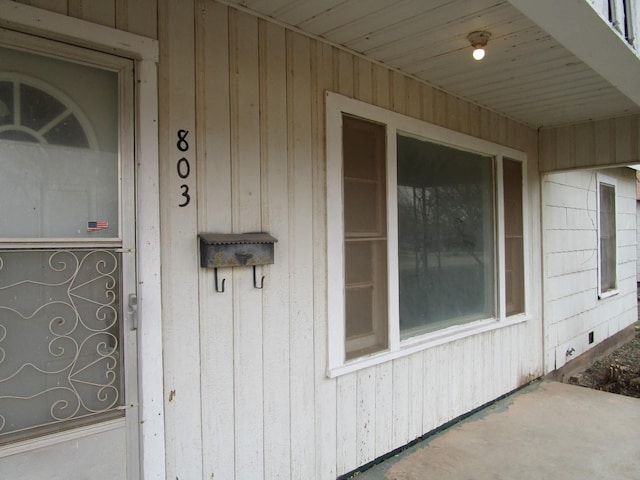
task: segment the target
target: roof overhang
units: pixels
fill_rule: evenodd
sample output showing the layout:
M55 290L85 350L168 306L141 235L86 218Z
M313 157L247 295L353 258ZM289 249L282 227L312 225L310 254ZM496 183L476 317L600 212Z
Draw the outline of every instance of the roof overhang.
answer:
M281 0L268 2L256 0L218 0L224 3L270 20L392 68L454 95L536 128L571 124L640 113L640 57L586 0L464 0L375 0L364 2L337 0ZM486 58L479 62L473 60L468 34L477 30L491 31Z
M578 58L637 105L640 105L640 59L634 50L617 31L610 26L589 3L583 0L544 1L516 0L509 0L511 4L542 28Z

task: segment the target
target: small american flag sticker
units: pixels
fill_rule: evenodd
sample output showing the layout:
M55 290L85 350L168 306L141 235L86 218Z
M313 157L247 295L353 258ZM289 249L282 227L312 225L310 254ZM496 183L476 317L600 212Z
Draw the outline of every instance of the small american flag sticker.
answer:
M87 224L87 231L90 232L108 229L109 225L107 221L88 221Z

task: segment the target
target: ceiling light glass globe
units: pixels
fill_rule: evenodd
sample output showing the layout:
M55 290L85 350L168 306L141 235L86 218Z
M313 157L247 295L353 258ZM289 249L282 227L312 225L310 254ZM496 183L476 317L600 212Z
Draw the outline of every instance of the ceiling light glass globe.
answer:
M482 48L475 48L473 52L473 58L478 61L483 59L485 55L485 50Z

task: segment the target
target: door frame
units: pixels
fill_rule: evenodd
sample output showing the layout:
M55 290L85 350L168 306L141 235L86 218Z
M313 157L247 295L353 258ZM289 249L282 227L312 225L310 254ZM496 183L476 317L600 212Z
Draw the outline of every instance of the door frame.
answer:
M138 310L138 388L139 410L139 452L140 478L151 479L165 479L165 445L164 422L161 302L159 173L158 158L159 149L158 128L157 66L159 59L159 48L157 40L32 7L8 0L0 0L0 27L7 29L106 53L119 55L134 61L134 114L136 186L135 190Z

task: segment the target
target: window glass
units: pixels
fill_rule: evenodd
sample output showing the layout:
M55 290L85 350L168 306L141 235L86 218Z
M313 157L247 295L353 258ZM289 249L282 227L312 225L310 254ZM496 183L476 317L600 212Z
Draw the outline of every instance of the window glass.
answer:
M13 124L14 120L13 95L13 83L8 81L0 81L0 127Z
M36 131L40 130L47 124L53 121L67 110L64 104L51 95L39 89L25 83L21 83L16 85L20 88L18 100L20 107L20 125Z
M494 316L495 312L493 158L452 148L399 134L397 140L398 249L400 322L401 339L454 325Z
M600 291L603 293L617 289L616 274L616 265L617 259L616 252L615 187L611 184L599 183L599 229L600 251Z
M4 208L0 220L0 238L119 238L118 81L117 72L69 62L45 56L0 47L0 185L0 202Z
M344 207L345 305L346 359L385 349L388 343L387 329L387 262L386 213L385 128L381 125L352 117L343 116L343 176Z
M524 247L523 228L523 190L522 163L504 158L503 163L504 218L505 232L505 266L506 312L508 316L524 312L524 260L523 251Z

